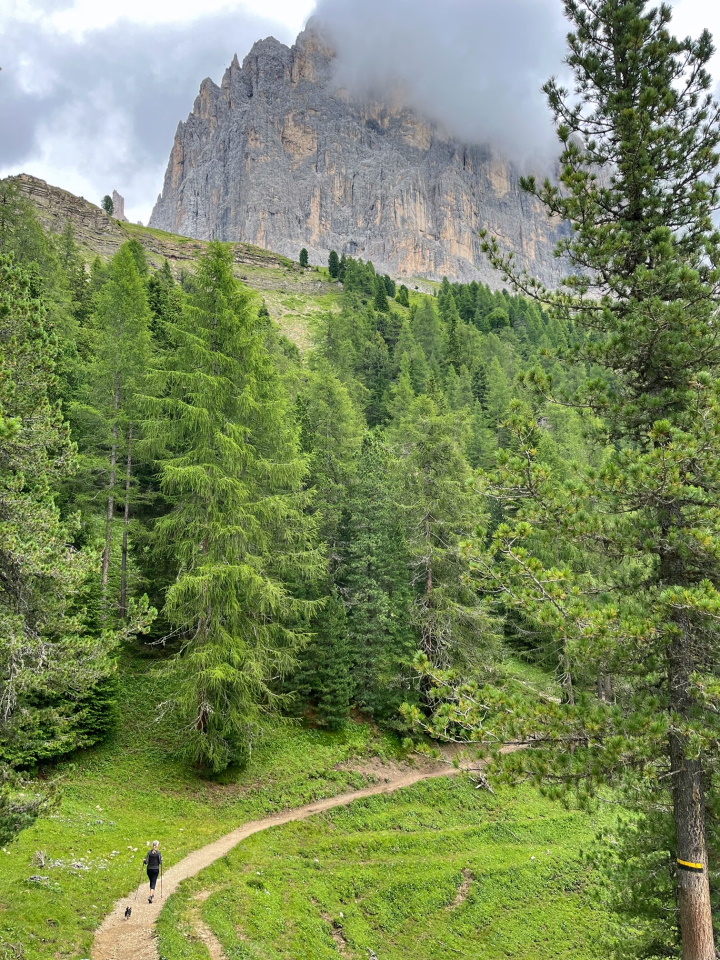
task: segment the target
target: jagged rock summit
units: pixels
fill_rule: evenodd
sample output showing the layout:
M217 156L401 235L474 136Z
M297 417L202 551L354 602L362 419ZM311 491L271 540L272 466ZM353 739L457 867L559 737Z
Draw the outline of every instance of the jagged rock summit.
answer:
M536 201L520 190L519 173L488 146L463 144L389 96L387 103L353 97L335 81L335 54L316 23L310 23L291 49L271 37L255 44L241 66L236 55L218 87L211 79L204 80L188 120L178 126L162 192L155 205L149 226L196 238L245 241L293 257L305 246L312 262L326 263L330 249L372 261L378 269L398 276L482 280L496 286L501 282L482 254L478 232L486 228L507 249L515 250L518 265L552 285L560 271L552 252L560 227L548 219Z

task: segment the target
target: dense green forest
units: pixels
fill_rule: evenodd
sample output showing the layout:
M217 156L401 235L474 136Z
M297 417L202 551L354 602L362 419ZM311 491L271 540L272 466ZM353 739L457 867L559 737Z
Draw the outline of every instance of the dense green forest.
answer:
M710 39L677 42L668 35L669 10L645 13L643 3L565 4L574 26L569 61L579 82L577 101L552 82L546 88L563 146L560 186L528 180L524 186L576 229L560 246L572 272L561 292L546 291L487 240L487 253L517 293L443 281L432 296L407 289L360 260L331 253L327 273L339 283L336 303L318 319L307 354L280 333L259 296L235 276L231 246L212 242L191 272L152 268L142 244L130 239L109 262L88 259L71 232L48 235L11 182L0 184L0 840L4 844L54 803L53 790L36 777L55 761L102 740L116 722L118 671L128 659L152 658L167 679L168 696L152 706L176 726L185 762L210 778L244 763L280 717L302 717L333 731L359 715L407 740L454 740L494 754L506 743L525 747L498 762L498 777L533 778L551 794L584 804L622 803L632 814L594 856L626 918L628 955L710 958L718 860L719 533L720 396L717 327L720 239L711 220L720 195L718 107L707 94ZM550 695L509 666L519 657L558 679L561 696Z
M305 358L275 329L257 296L233 276L230 248L214 243L194 271L176 279L167 265L152 273L142 245L132 239L106 264L95 260L89 273L70 230L60 238L45 234L12 183L3 187L4 302L13 322L6 344L7 383L28 384L23 408L16 387L3 403L8 479L22 474L27 501L12 521L18 542L12 569L17 591L44 621L34 651L23 650L22 672L8 649L8 674L17 676L17 693L3 731L3 760L14 768L62 755L101 737L112 719L113 662L120 645L155 653L183 683L169 708L188 732L188 760L213 773L242 760L274 710L312 711L320 723L337 727L355 707L401 731L412 730L398 709L403 703L428 704L415 657L426 653L438 668L453 665L502 671L502 629L470 583L462 543L489 525L488 503L473 468L490 465L503 442L504 423L521 374L539 363L565 377L550 351L573 336L529 301L477 285L440 285L436 297L398 292L367 263L341 258L344 282L337 309L322 315L313 352ZM587 456L579 416L548 406L544 456L559 463ZM57 673L53 695L33 688L30 679L44 657ZM89 674L78 673L78 648L86 652ZM56 552L33 553L44 536ZM31 513L41 530L26 524Z

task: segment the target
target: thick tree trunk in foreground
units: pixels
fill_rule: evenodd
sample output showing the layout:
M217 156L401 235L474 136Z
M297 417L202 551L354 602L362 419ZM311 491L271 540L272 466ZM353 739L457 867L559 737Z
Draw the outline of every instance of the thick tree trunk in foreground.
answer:
M670 732L669 747L672 774L674 819L676 831L679 922L681 934L683 960L716 960L708 870L708 857L702 759L688 758L686 736L674 730ZM682 716L688 716L692 703L690 679L693 667L691 625L683 615L678 620L678 633L669 646L668 657L670 709Z
M712 919L705 826L705 806L701 760L689 760L685 755L684 739L676 734L670 734L670 751L673 770L673 799L677 841L679 918L684 960L716 960Z

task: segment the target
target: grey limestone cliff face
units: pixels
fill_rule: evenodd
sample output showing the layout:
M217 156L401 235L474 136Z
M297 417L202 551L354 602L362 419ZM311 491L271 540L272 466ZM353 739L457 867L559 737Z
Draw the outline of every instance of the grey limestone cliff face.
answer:
M553 283L560 274L552 253L560 227L548 219L536 201L520 190L519 173L487 146L462 144L399 103L358 100L339 88L334 79L333 52L316 28L305 30L291 49L272 38L256 43L241 66L236 55L218 87L211 79L204 80L190 117L178 127L163 186L149 225L193 238L243 241L296 258L301 247L307 247L312 263L326 263L330 249L372 261L378 269L396 276L480 280L497 286L501 281L481 252L480 229L487 229L506 249L515 251L517 263L545 282Z

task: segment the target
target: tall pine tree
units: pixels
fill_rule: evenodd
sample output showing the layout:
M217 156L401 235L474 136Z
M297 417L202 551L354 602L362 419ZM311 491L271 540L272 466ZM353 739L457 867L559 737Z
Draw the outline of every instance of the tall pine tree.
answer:
M413 400L390 427L398 474L398 494L405 520L415 597L414 620L421 634L423 651L436 666L473 662L486 656L495 645L495 631L475 591L467 582L468 563L460 543L474 532L482 521L482 503L473 485L470 468L464 456L467 428L464 419L448 409L444 397L438 392L435 397L423 395Z
M87 628L80 598L93 558L74 549L72 525L63 521L55 500L60 482L73 468L74 451L58 408L50 402L56 365L57 345L38 294L38 279L0 254L0 548L0 835L24 825L39 808L37 800L29 795L27 810L14 792L17 785L5 765L26 766L96 741L99 732L88 727L84 711L98 684L112 674L112 636L96 637Z
M499 529L494 554L506 558L507 594L563 632L569 671L589 664L615 677L613 705L568 702L554 712L556 741L575 745L572 754L543 760L590 784L615 776L638 785L627 797L637 799L652 789L652 810L666 806L673 829L666 863L677 890L677 922L684 960L713 960L715 953L709 875L712 868L708 812L716 801L720 643L720 517L717 510L720 452L720 341L717 334L720 279L720 239L711 217L720 202L720 113L706 68L713 51L710 35L679 41L669 33L670 6L647 10L643 0L565 0L565 12L572 24L568 61L576 79L573 95L552 81L545 87L563 145L559 184L525 182L553 214L574 227L558 250L575 267L562 292L551 296L529 277L518 277L491 241L487 246L494 259L518 285L545 299L553 314L587 332L581 354L607 372L576 399L603 419L607 449L600 467L561 487L536 465L532 425L517 427L518 469L505 485L522 503L516 523ZM533 538L545 535L599 551L605 562L593 576L576 568L548 569L533 554ZM539 372L535 379L544 394L553 388L549 377Z
M103 426L100 456L104 459L102 474L105 478L106 506L104 545L102 560L101 583L104 606L107 607L117 505L122 502L123 515L118 604L120 615L126 618L128 611L128 542L131 500L133 493L133 470L140 433L140 415L137 398L146 377L151 352L150 311L144 274L147 270L143 249L131 242L122 246L109 265L109 274L96 299L95 315L96 333L96 358L90 368L90 396Z
M398 486L393 457L386 443L378 435L370 434L365 437L347 499L343 537L344 545L344 561L339 574L340 591L347 608L346 628L350 639L355 698L357 703L377 718L392 724L400 722L399 707L404 701L417 702L417 676L411 664L419 648L419 632L411 625L414 593L411 584L410 555L406 544L404 522L397 509Z

